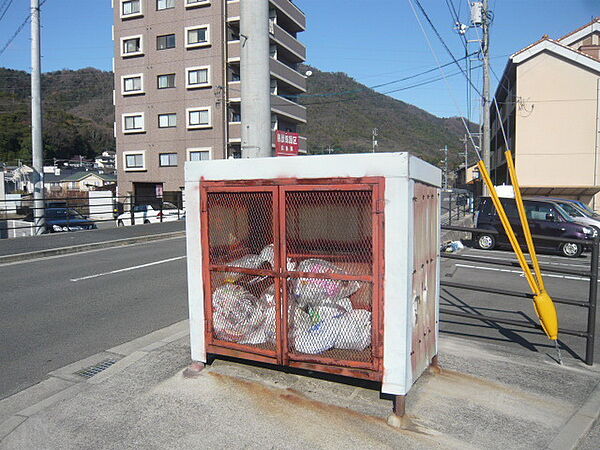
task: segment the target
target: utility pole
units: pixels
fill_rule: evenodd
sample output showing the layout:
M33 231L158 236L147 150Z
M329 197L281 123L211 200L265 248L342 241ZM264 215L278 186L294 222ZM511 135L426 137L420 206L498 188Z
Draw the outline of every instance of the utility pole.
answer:
M491 144L490 129L490 67L489 44L490 17L489 10L489 0L483 0L482 15L482 23L483 39L482 44L483 56L483 127L482 150L483 161L490 172L492 171L490 164L490 148ZM484 187L484 194L489 195L486 185Z
M468 176L467 172L468 166L468 137L465 133L464 138L460 140L463 142L464 146L464 151L463 153L459 153L460 156L464 156L464 164L465 172L464 181L465 185L467 184L468 180Z
M41 101L41 66L40 43L40 9L39 0L31 0L31 52L32 70L31 77L32 117L31 116L32 127L31 131L32 137L32 150L34 214L35 233L38 235L43 233L45 229L45 212L43 170L42 118Z
M269 56L269 2L262 0L245 0L240 3L240 40L241 44L240 65L242 82L241 89L241 96L242 142L241 146L242 158L272 157L271 118Z
M444 152L444 158L443 162L444 166L443 173L443 189L447 190L448 188L448 148L446 144L444 148L445 149L440 149L438 150Z
M375 153L377 148L378 148L378 143L377 139L378 133L378 129L376 128L375 127L372 131L372 152Z

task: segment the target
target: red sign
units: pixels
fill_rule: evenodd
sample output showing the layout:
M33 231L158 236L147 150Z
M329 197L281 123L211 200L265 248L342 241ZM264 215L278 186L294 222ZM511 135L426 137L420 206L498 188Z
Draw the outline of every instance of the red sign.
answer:
M297 156L299 151L299 134L297 133L282 131L277 129L276 134L276 156Z

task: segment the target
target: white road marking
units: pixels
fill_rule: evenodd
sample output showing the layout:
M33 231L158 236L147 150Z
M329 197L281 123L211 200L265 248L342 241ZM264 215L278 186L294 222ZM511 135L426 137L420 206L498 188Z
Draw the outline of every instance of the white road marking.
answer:
M520 270L503 269L472 265L462 264L455 264L456 267L469 268L479 270L483 270L500 272L517 274L521 277L524 277L524 273ZM572 276L562 275L549 274L543 273L542 276L549 278L556 278L572 280L589 282L588 278Z
M181 256L144 264L115 270L108 272L97 274L95 274L83 277L71 279L70 281L74 282L101 277L104 276L118 273L130 271L152 266L165 263L183 259L187 256Z
M550 265L562 266L571 267L577 267L582 268L589 269L589 264L587 265L576 264L558 263L541 260L539 261L543 264ZM486 256L487 259L500 260L504 261L509 260L514 262L518 262L515 258L511 257L507 258L502 258L490 256Z
M481 253L490 254L507 255L513 254L512 250L500 251L502 250L485 250L473 248L468 248L468 252L477 252ZM563 256L553 255L538 254L538 258L541 260L546 259L555 259L563 261L567 259L567 258Z

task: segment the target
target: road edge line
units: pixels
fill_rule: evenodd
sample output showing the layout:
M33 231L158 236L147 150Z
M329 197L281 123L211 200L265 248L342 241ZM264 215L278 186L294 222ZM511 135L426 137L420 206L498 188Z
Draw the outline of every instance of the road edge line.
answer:
M121 239L70 246L24 253L19 253L10 255L0 256L0 265L10 263L19 262L47 257L54 256L78 253L96 249L118 247L143 242L155 241L177 237L181 237L185 236L185 231L178 231L176 232L162 233Z

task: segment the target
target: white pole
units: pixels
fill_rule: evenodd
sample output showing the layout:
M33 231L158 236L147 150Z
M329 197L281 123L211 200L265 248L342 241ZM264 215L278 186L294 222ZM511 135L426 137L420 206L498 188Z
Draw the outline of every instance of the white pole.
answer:
M32 114L31 118L32 126L31 132L32 140L33 184L34 210L34 215L35 233L39 235L43 233L45 229L44 207L43 158L42 125L41 94L41 66L40 43L40 11L39 0L31 0L31 57L32 67L31 78Z
M240 25L241 59L240 63L241 81L242 151L242 158L268 157L272 156L270 89L269 38L269 2L265 0L243 0L240 4Z

